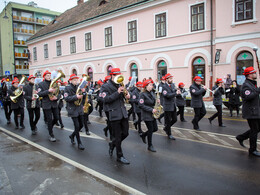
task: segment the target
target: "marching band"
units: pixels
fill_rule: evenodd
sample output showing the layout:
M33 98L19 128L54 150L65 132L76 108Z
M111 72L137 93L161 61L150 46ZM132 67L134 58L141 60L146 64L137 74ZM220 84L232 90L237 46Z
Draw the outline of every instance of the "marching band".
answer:
M51 79L51 72L47 71L43 74L43 81L37 84L33 75L28 77L28 84L23 87L26 77L22 77L20 81L16 78L10 83L13 85L8 88L5 78L1 80L1 93L7 124L11 123L10 114L14 112L15 129L24 129L24 98L26 101L26 107L28 111L30 126L33 135L37 134L37 124L40 118L40 108L42 107L47 123L49 135L49 139L52 143L56 141L53 130L53 126L59 121L61 128L64 127L61 116L61 110L63 106L63 101L66 100L66 108L68 115L72 119L74 127L74 131L69 137L71 144L75 144L75 136L80 151L85 149L80 138L80 130L85 127L87 135L91 135L88 128L90 114L93 110L93 105L92 98L95 96L98 103L100 117L102 117L102 111L104 111L107 119L107 125L103 130L106 137L110 134L110 141L108 147L109 156L113 156L114 148L116 152L117 161L123 164L130 164L129 160L124 157L122 147L122 143L127 137L129 133L129 116L133 113L134 125L141 139L144 143L148 143L148 150L152 152L157 152L152 143L152 134L158 130L157 119L159 123L164 116L165 121L164 130L169 140L175 140L172 134L171 128L177 121L177 116L180 115L180 121L187 122L184 117L184 108L186 104L186 98L188 94L184 87L184 83L180 82L176 87L173 81L173 76L169 73L162 77L162 82L154 88L154 83L152 79L137 82L131 77L127 86L124 86L124 77L119 68L113 68L109 76L105 77L104 81L98 81L99 88L93 92L90 86L90 78L84 74L79 83L79 76L74 74L70 75L69 84L61 81L66 76L60 71L55 78ZM229 89L225 89L222 78L217 79L216 84L211 90L202 84L202 78L196 75L193 79L193 83L189 88L191 99L191 106L194 110L194 117L192 121L194 130L200 130L199 122L206 114L206 110L203 98L208 90L213 96L213 104L218 112L208 118L210 125L214 119L218 116L218 126L225 127L222 120L222 96L227 93L230 103L230 117L235 106L239 116L239 100L240 91L235 80ZM260 100L259 98L260 90L257 86L256 79L256 70L252 67L244 69L244 74L246 79L241 89L241 94L243 107L242 110L243 118L247 119L250 130L236 137L240 145L244 147L243 141L249 139L250 145L249 154L260 157L260 153L257 150L257 135L260 130ZM141 121L144 121L148 131L142 130ZM126 102L131 103L131 110L127 112L126 106ZM18 122L18 114L21 120Z

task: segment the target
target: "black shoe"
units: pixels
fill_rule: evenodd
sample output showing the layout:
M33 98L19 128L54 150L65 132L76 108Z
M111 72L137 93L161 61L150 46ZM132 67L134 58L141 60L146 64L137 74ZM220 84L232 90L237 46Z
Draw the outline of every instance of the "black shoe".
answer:
M103 130L104 132L104 134L107 138L108 135L107 130L108 132L107 128L104 128Z
M38 133L34 130L32 130L32 135L36 135Z
M60 128L63 129L64 127L64 125L62 123Z
M219 127L226 127L226 126L222 124L223 125L219 125Z
M87 124L91 124L91 122L89 121L87 121Z
M184 119L182 120L180 121L182 122L188 122Z
M20 125L20 129L22 130L26 128L25 127L24 125Z
M71 141L71 145L72 143L74 146L75 143L74 138L71 134L69 137Z
M83 145L80 143L78 145L78 149L80 150L84 150L85 149Z
M146 134L143 133L139 136L141 137L144 144L146 144Z
M172 135L168 135L168 138L171 140L176 140Z
M137 122L134 122L135 129L137 130Z
M112 156L113 154L114 146L111 141L109 144L109 155Z
M15 128L16 130L20 128L18 127L17 125Z
M117 161L123 164L130 164L130 163L126 158L122 156L123 157L117 158Z
M148 147L148 150L152 152L156 152L155 147L154 149L153 145L152 145Z
M90 135L90 132L88 131L86 131L86 135Z
M210 124L212 124L212 121L209 117L208 119Z
M254 155L252 156L260 157L260 152L256 151L252 151L254 152L249 152L249 155Z
M246 147L243 142L245 140L240 139L239 136L236 136L236 138L241 146L244 147Z

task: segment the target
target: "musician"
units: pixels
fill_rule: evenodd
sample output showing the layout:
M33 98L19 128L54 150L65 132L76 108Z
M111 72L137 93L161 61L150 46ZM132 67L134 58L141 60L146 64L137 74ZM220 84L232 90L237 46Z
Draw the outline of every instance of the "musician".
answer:
M233 115L233 109L235 108L237 112L237 116L239 116L240 99L240 89L237 84L237 82L238 81L234 80L232 81L232 85L230 85L230 88L226 90L226 94L229 99L229 103L230 117L234 116Z
M201 119L206 115L206 111L205 106L203 101L203 97L206 93L207 88L204 85L202 88L201 84L202 80L201 77L197 76L195 76L193 80L195 82L190 86L191 102L191 106L194 110L195 115L192 121L193 127L196 130L200 130L198 124Z
M40 103L39 98L36 97L38 92L37 91L38 86L36 86L35 81L36 76L35 78L33 75L30 75L28 79L29 83L29 84L24 87L24 97L26 100L26 105L28 112L30 124L32 135L35 135L37 132L37 126L36 126L40 118Z
M152 91L153 87L153 82L151 79L147 79L149 80L144 81L143 85L144 89L144 92L140 94L139 107L140 105L142 119L145 123L147 127L148 130L140 135L144 143L146 143L146 136L148 139L148 150L152 152L156 152L155 148L153 147L152 140L152 134L158 130L158 128L156 120L153 116L153 114L157 112L157 111L154 107L157 100L156 99L154 92Z
M62 84L61 80L58 80L57 82L59 87L60 89L60 92L61 96L59 100L58 101L58 109L59 113L58 111L59 115L58 113L59 118L57 122L57 126L60 126L61 129L65 127L64 126L61 115L61 111L64 105L63 101L64 95L64 89L62 89L60 88L62 85Z
M217 113L216 113L209 118L208 119L210 123L211 124L213 120L217 117L218 117L218 122L220 127L225 127L225 125L223 125L222 118L222 95L224 95L223 81L221 78L217 80L214 87L213 85L212 91L214 92L213 95L214 95L213 104L216 108L217 109Z
M139 135L142 135L143 133L141 126L141 120L142 122L141 113L141 108L140 110L138 103L139 105L139 98L143 85L143 83L139 81L139 82L136 83L136 87L134 91L131 94L131 96L133 104L134 110L132 111L137 114L138 120L134 122L135 129L138 130Z
M260 131L260 100L259 96L260 92L260 88L258 87L257 86L257 78L256 71L253 67L249 67L245 69L243 74L245 75L246 79L242 86L241 94L243 102L242 103L242 114L243 118L247 119L248 124L250 128L250 130L249 130L244 133L237 136L236 137L236 138L239 142L241 146L245 147L243 143L243 141L249 138L250 147L249 150L249 155L260 157L260 152L257 151L257 136Z
M128 111L128 118L130 119L131 114L133 119L134 123L136 120L136 115L135 115L133 102L131 97L130 95L129 103L131 106L129 110ZM129 77L128 81L129 81L125 86L125 87L129 93L132 93L134 91L135 87L130 87L130 82L131 84L132 77Z
M11 101L11 108L12 109L14 113L14 117L15 125L16 125L15 129L19 129L18 116L20 113L20 129L24 129L25 128L24 123L24 97L23 92L17 99L17 103L13 103L15 102ZM12 86L8 91L8 97L15 96L15 90L19 88L18 87L19 81L16 77L12 82ZM22 91L23 87L21 86L19 86L19 87Z
M53 133L53 129L54 123L55 125L59 118L58 102L57 104L57 100L58 101L60 97L60 92L57 96L53 96L51 99L48 94L55 93L57 89L50 87L51 81L51 72L47 71L45 71L43 75L44 79L44 81L40 82L38 86L38 94L41 98L42 96L42 107L46 117L48 127L49 135L50 136L49 139L51 142L55 142L56 140Z
M92 94L93 91L91 90L89 84L90 86L90 82L88 82L88 84L86 86L85 90L87 95L85 96L84 97L82 102L83 106L86 101L87 96L88 98L87 103L90 104L90 105L87 112L85 113L84 111L83 120L84 118L83 122L85 129L86 135L90 135L90 130L89 132L88 124L91 124L89 120L89 115L92 113L93 109Z
M188 94L189 93L185 90L184 85L185 87L184 83L180 82L178 85L178 89L180 90L181 94L176 95L176 102L178 109L177 116L180 115L180 118L181 122L187 122L184 118L184 108L186 104L186 97Z
M83 126L83 116L84 112L83 111L83 107L81 103L79 106L75 105L75 103L74 102L78 100L83 99L83 95L77 94L76 94L78 87L78 82L79 76L78 78L75 74L71 74L73 75L70 75L70 85L66 86L64 94L64 98L67 103L67 107L66 107L68 114L69 117L71 117L74 125L74 131L69 137L71 141L72 144L76 144L75 143L74 139L76 135L76 137L78 145L78 149L83 150L85 149L83 145L82 144L80 137L80 133L79 133ZM85 92L85 88L82 89L82 92Z
M163 107L165 115L164 117L165 119L165 125L164 130L170 140L175 140L171 133L171 126L175 124L177 120L176 101L175 99L176 95L180 94L181 93L180 90L175 89L175 85L173 83L173 76L169 73L165 75L166 83L167 84L163 85L163 93L162 91L164 101Z
M5 78L4 77L1 81L2 84L1 89L2 100L5 113L5 116L7 120L7 124L10 124L11 122L11 115L12 111L11 106L11 101L9 97L8 96L8 89L7 82Z
M163 87L166 81L165 80L165 76L162 76L161 81L161 82L158 87L160 88L161 86L163 90ZM164 100L162 92L160 95L160 103L163 107L164 103ZM164 112L163 112L158 119L158 122L161 123L161 120L164 116Z
M102 117L104 116L102 116L103 104L103 100L101 92L100 94L100 89L103 84L104 83L100 80L98 81L97 82L97 88L98 88L96 92L95 91L96 97L96 99L97 103L96 108L99 107L99 116Z
M112 156L114 148L116 147L117 157L117 161L123 164L130 164L130 162L123 156L123 152L121 146L122 142L128 135L129 127L127 111L124 103L126 98L129 99L131 95L127 94L125 97L124 91L124 87L118 84L114 80L116 76L121 74L121 72L119 68L112 68L111 73L110 72L111 78L108 82L104 87L102 94L105 104L107 104L109 113L109 120L111 121L111 125L113 133L113 138L112 142L109 143L109 155Z

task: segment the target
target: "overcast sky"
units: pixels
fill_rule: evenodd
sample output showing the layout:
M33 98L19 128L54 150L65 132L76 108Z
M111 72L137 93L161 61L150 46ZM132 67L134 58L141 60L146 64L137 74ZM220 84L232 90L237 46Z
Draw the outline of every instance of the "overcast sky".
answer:
M29 2L34 1L36 4L37 2L38 7L46 8L51 10L53 11L57 11L62 13L68 9L69 9L77 5L77 0L6 0L7 3L11 1L11 2L15 2L23 4L28 4ZM5 0L0 0L0 7L1 13L5 6L4 2Z

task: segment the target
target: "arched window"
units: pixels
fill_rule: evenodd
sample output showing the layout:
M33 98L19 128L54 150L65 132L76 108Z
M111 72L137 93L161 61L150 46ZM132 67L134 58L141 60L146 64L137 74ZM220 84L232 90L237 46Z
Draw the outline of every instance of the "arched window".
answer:
M107 75L110 75L110 73L113 67L111 66L113 65L109 65L107 68Z
M248 67L253 66L253 57L251 53L247 51L242 51L244 52L241 52L238 56L236 60L236 78L238 85L242 85L245 80L245 76L243 75L244 69L246 69Z
M87 70L87 74L91 79L92 81L93 75L93 70L90 66Z
M192 64L193 73L192 74L192 78L194 78L196 76L200 76L202 80L202 84L205 84L205 77L206 79L205 72L205 62L204 58L200 57L199 57L195 58L195 59Z
M130 68L130 72L132 77L138 77L138 68L136 64L134 63L133 63Z
M160 81L162 77L163 76L167 74L167 65L165 61L161 60L158 64L157 71L158 69L157 74L157 79Z
M72 74L73 74L77 75L77 71L78 70L74 69L72 70Z

